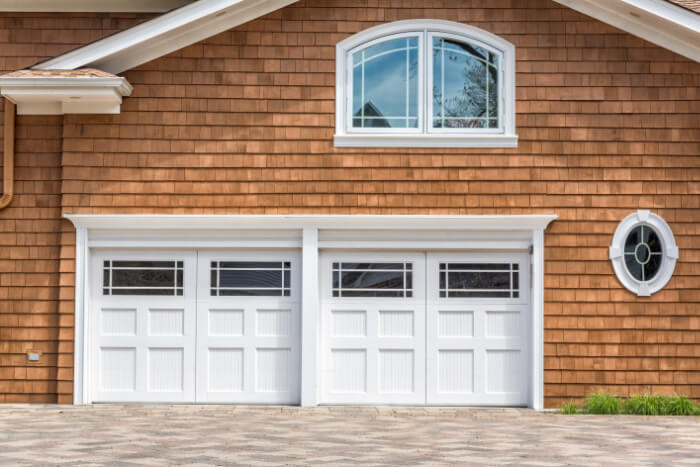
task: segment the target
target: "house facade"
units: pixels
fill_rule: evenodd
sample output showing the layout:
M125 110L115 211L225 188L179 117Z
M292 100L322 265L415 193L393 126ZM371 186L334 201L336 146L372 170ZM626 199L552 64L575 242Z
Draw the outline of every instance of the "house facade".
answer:
M700 397L700 5L699 1L461 0L390 2L217 0L132 2L79 2L46 1L29 12L23 2L0 1L0 88L3 97L4 176L0 234L0 402L124 402L300 404L512 405L545 408L603 389L622 395L650 391Z

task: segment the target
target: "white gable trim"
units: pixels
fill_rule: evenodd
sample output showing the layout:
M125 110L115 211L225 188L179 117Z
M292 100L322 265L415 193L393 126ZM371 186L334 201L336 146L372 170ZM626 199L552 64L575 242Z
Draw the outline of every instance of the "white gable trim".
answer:
M90 66L110 73L117 74L195 43L279 9L296 0L200 0L113 35L34 66L31 68L42 70L70 70Z
M193 0L0 0L0 11L17 12L164 12L185 5Z
M252 20L293 3L296 0L200 0L136 26L39 64L32 68L45 70L52 69L70 70L88 66L117 74ZM554 0L559 3L699 62L700 60L700 15L662 0Z
M691 59L700 62L700 15L664 0L554 0L561 4L641 38Z

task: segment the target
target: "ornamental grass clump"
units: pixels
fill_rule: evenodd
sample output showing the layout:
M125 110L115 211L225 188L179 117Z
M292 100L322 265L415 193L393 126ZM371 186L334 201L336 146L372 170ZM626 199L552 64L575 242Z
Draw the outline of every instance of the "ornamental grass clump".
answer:
M662 415L679 415L683 416L692 415L700 415L700 405L695 406L689 398L679 395L666 397L662 409Z
M578 413L578 409L574 401L572 399L571 401L563 403L558 411L562 414L570 415Z
M664 415L664 412L667 398L663 396L645 393L646 394L633 395L626 400L624 404L624 413L632 415Z
M622 408L622 404L619 398L612 394L601 391L599 391L587 397L584 406L584 412L590 414L597 414L610 415L619 414Z

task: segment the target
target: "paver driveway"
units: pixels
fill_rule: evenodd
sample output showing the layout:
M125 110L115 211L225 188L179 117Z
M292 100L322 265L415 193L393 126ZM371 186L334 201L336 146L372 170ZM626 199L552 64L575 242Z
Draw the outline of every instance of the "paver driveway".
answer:
M221 406L105 405L80 407L56 406L0 405L0 464L11 465L253 465L257 466L300 465L610 465L700 465L700 417L637 417L565 416L522 409L334 408L300 408Z

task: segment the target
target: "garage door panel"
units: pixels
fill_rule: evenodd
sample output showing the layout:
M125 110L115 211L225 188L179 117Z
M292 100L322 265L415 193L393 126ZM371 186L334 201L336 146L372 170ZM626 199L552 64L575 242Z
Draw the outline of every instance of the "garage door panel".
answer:
M325 403L392 404L410 404L423 403L425 398L424 347L424 255L413 253L380 253L327 252L322 257L321 279L323 340L323 398Z
M519 253L429 253L427 264L427 359L427 404L504 405L522 405L527 402L528 382L524 368L527 362L526 353L529 330L529 278L528 255Z
M89 324L94 341L95 354L88 357L94 386L93 400L116 402L176 402L193 401L195 396L193 375L194 371L196 300L196 256L193 251L166 250L158 252L139 250L122 250L116 251L94 250L91 266L92 296Z
M300 307L299 300L300 270L299 253L294 251L231 250L199 252L198 329L197 399L203 402L270 403L297 403L299 399L299 385Z

